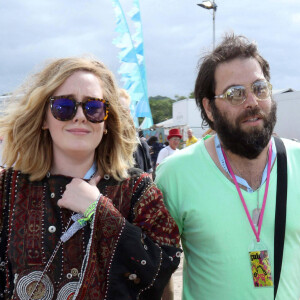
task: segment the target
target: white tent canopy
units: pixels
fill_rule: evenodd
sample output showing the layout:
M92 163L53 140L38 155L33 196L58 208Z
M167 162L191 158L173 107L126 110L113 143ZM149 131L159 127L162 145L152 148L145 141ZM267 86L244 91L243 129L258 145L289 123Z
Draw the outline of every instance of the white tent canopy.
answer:
M173 119L173 118L166 120L162 122L155 124L156 127L161 127L168 128L176 126L176 124L174 124Z

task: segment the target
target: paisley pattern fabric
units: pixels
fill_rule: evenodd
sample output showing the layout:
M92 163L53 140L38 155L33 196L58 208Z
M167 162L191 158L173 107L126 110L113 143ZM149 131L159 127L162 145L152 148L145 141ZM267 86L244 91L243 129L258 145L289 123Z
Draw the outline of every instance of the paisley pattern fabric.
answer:
M179 264L180 253L178 228L166 209L161 194L146 173L142 173L137 169L131 169L129 178L121 182L110 178L102 179L97 186L103 195L99 201L93 221L78 232L65 243L61 245L48 270L34 292L32 299L160 299L164 286ZM60 209L56 204L72 177L52 176L41 181L30 182L27 175L9 169L2 171L0 181L0 299L28 299L35 287L40 275L43 271L70 219L72 212L66 209Z

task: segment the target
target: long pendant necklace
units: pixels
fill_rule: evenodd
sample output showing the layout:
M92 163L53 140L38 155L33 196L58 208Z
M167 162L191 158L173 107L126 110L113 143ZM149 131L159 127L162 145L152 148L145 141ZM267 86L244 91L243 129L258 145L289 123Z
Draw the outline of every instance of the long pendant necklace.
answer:
M43 290L45 288L43 283L42 282L43 278L44 278L56 255L58 251L62 244L69 240L77 231L83 228L87 224L81 225L76 221L83 217L82 215L78 213L76 214L73 212L67 224L63 233L46 265L44 269L38 279L36 283L33 287L31 291L28 291L30 295L29 296L29 300L33 300L36 298L33 298L35 294L39 289ZM88 171L87 175L93 168L94 172L91 176L90 175L89 181L94 177L97 171L94 166ZM48 179L50 177L50 173L48 173L47 175ZM75 222L70 226L72 220Z
M271 165L272 149L272 143L269 144L268 160L267 177L264 196L261 212L261 216L259 219L258 225L258 229L256 230L254 223L249 213L248 209L241 191L231 167L226 155L223 149L222 150L226 163L231 175L234 182L242 203L247 216L249 222L258 243L259 243L260 239L260 237L259 239L262 224L265 207L268 193L269 182L270 178Z
M259 222L260 215L261 211L261 208L259 208L259 193L260 187L257 191L257 206L254 210L253 208L252 214L252 218L254 225L258 226Z
M31 292L29 300L32 300L35 293L40 287L40 285L44 276L48 270L54 259L59 249L63 242L63 241L64 240L60 239L55 248L44 269L41 274L39 279L35 285L35 286ZM72 216L75 214L73 213L69 220L67 225L62 236L66 233L69 227L72 220Z
M259 188L258 186L257 193L257 205L255 209L253 209L252 214L252 219L255 226L258 227L261 211L261 208L259 206L259 194L261 186ZM266 164L268 165L269 149L268 151L266 160ZM271 164L271 159L270 162Z
M261 208L259 206L259 194L261 186L260 185L257 189L257 196L256 203L257 201L256 209L255 207L252 211L252 220L255 226L258 227L261 212ZM238 166L234 166L234 167L238 172L238 174L242 179L241 174L242 174L238 168L236 167ZM268 151L266 161L266 165L268 165L269 151L268 149ZM221 148L222 154L224 150Z

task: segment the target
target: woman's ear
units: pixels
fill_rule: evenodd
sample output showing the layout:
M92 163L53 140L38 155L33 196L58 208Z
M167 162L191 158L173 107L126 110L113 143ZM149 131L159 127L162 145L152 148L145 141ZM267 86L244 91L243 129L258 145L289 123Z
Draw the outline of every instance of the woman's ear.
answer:
M47 119L45 119L42 126L42 130L46 130L50 128L48 126L47 123Z
M46 130L49 129L48 122L48 118L47 113L46 111L45 115L42 127L42 130Z
M108 132L106 124L106 121L104 121L103 133L105 136Z
M209 119L209 120L213 122L214 120L211 108L210 100L208 98L204 97L202 100L202 103L205 110L206 114Z

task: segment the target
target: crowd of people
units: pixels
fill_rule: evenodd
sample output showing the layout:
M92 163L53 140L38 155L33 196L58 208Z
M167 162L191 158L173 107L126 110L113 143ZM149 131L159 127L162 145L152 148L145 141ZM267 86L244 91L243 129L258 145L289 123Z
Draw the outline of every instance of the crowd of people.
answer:
M117 299L130 299L173 300L172 275L178 266L183 248L184 255L182 300L229 300L266 299L287 300L300 298L300 219L300 143L275 136L273 132L276 121L276 104L272 97L269 62L259 53L257 45L243 36L228 33L217 47L202 58L195 85L195 97L204 125L209 127L208 135L198 140L189 128L185 149L177 150L182 136L178 128L169 129L167 147L153 135L147 142L136 132L130 112L130 98L126 91L118 88L113 75L100 60L88 57L55 59L27 80L16 92L4 115L0 117L0 135L3 139L2 156L3 167L0 174L0 299Z

